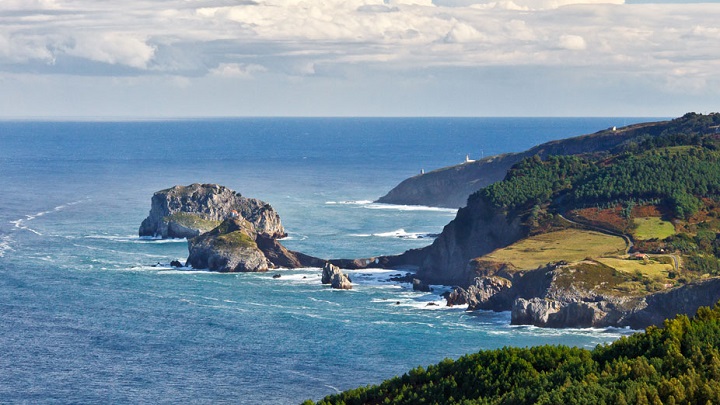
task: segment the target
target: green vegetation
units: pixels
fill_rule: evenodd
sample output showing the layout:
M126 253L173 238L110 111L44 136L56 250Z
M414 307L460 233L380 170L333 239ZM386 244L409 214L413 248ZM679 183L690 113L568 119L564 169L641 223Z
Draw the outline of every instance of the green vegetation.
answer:
M576 156L552 156L543 162L538 155L525 159L514 166L508 173L504 181L495 183L478 192L469 198L483 197L494 206L510 209L526 209L530 206L547 202L554 194L571 187L578 177L592 168L588 161Z
M335 404L556 404L720 404L720 305L713 309L701 307L693 319L683 315L665 322L665 328L650 327L645 332L622 338L612 344L599 346L592 350L562 346L543 346L528 348L506 348L484 351L464 356L455 361L448 359L426 368L420 367L375 386L362 387L327 397L317 403L322 405Z
M482 257L491 261L511 263L515 268L528 270L535 269L548 263L563 260L572 262L581 260L589 256L594 257L624 253L626 246L625 241L620 237L608 235L596 232L576 229L568 229L560 231L540 234L523 239L507 247L496 250Z
M257 245L254 239L241 230L239 230L223 234L217 237L216 246L220 247L229 248L256 248Z
M590 228L632 235L637 251L659 254L673 251L686 257L678 262L694 273L720 275L720 134L720 113L705 115L690 113L680 118L660 124L632 128L634 138L612 151L586 155L551 156L544 160L536 156L521 161L510 170L504 180L482 189L469 197L468 206L458 215L459 221L463 220L460 214L470 217L472 207L481 207L485 212L487 204L512 218L519 218L528 229L528 235L546 234L559 229L557 219L561 213ZM545 245L537 248L514 246L493 253L487 257L492 260L509 262L520 268L526 269L537 264L563 260L580 260L566 254L581 242L566 237L564 246L554 249ZM625 263L604 261L622 272ZM581 257L601 258L602 254L589 251ZM659 219L661 215L673 221Z
M202 232L206 232L213 229L219 225L220 225L221 221L209 220L203 218L198 215L185 212L178 212L164 218L164 221L168 222L173 221L179 224L188 228L197 229L201 230Z
M697 147L671 147L651 150L639 154L627 153L600 161L576 156L552 156L543 162L538 156L523 160L510 170L505 180L494 184L474 194L471 198L483 198L494 206L510 210L529 210L533 205L554 204L566 209L581 208L586 206L633 203L638 200L657 200L667 205L677 218L689 218L702 207L699 198L720 196L720 152Z
M632 140L611 153L580 156L550 156L544 161L538 156L525 159L514 166L508 173L505 179L473 194L470 201L481 197L492 205L510 211L528 211L534 206L553 205L557 208L569 209L621 203L627 205L640 201L659 201L671 209L676 218L688 218L698 211L702 204L699 198L720 196L720 153L718 147L717 127L720 123L720 113L705 115L689 113L682 117L662 124L641 128Z
M587 172L578 178L569 197L572 205L576 207L600 202L658 198L664 201L673 211L676 218L690 218L700 207L699 197L720 196L720 153L696 147L689 148L673 148L655 149L639 155L627 154L618 157L612 163Z
M637 239L645 240L654 239L658 239L660 240L665 239L675 234L675 229L672 223L657 217L646 217L642 218L634 218L635 229L632 235Z

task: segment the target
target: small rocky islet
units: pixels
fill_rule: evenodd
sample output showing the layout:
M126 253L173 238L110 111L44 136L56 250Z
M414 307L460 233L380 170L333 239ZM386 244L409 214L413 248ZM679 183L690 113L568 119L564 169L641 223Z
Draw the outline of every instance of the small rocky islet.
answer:
M446 296L448 305L468 305L469 310L511 311L511 323L550 327L586 327L629 326L635 329L658 324L678 314L694 314L699 306L713 306L720 298L720 279L711 272L683 269L682 259L692 264L705 256L669 253L670 249L679 249L672 238L660 241L634 236L635 218L668 217L686 240L691 232L720 239L720 204L717 197L720 187L717 174L720 140L715 134L720 120L719 114L701 115L692 113L671 121L639 124L541 145L522 154L493 158L427 174L414 179L447 195L468 177L468 166L506 163L504 177L487 179L488 185L472 193L458 213L429 246L398 255L353 259L320 259L285 249L279 241L286 234L277 214L268 203L247 198L222 186L193 184L160 191L153 196L151 213L140 228L140 235L167 237L187 237L190 254L186 265L224 272L265 271L272 268L323 267L323 282L342 289L352 285L340 269L416 267L417 272L404 278L416 289L427 291L430 283L455 286ZM586 189L601 173L653 165L657 178L644 178L645 183L662 182L661 170L677 170L671 163L681 158L700 171L697 182L706 193L674 187L684 193L662 194L667 188L656 192L615 197L612 201L597 199L589 209L576 191ZM516 266L514 258L502 258L500 252L514 250L514 257L531 255L527 244L542 236L566 237L565 244L594 232L628 245L610 256L594 253L570 259L560 254L553 260ZM635 253L646 262L669 261L664 267L650 263L647 269L662 268L660 278L641 267L633 273L608 265L609 261L627 260L622 265L630 267L628 254L641 249L657 254ZM379 201L444 206L435 201L408 201L383 199ZM392 194L396 199L404 193L416 198L418 193L401 192L408 185L404 182ZM470 181L475 188L481 181Z
M239 193L221 185L196 183L186 186L176 186L153 193L150 214L142 223L139 230L140 236L163 238L187 238L189 254L185 266L220 272L262 272L278 268L324 267L327 261L287 249L279 242L286 234L278 214L270 205L260 200L244 197ZM350 289L351 285L347 277L332 283L333 288Z

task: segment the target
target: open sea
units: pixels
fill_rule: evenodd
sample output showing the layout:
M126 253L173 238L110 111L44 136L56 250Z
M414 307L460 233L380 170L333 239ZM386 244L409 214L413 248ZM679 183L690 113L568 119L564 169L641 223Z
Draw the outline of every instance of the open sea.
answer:
M441 285L432 293L413 292L410 285L387 281L397 271L377 270L349 271L355 287L350 291L334 291L320 284L320 269L281 270L258 274L217 274L204 271L171 269L169 261L187 259L187 241L138 239L138 227L149 211L152 193L177 184L218 183L271 204L279 213L289 236L283 243L289 248L324 258L347 258L394 254L432 243L425 235L437 233L454 217L455 210L371 204L405 178L471 158L524 150L542 142L655 119L627 118L250 118L120 122L0 121L0 403L176 403L293 404L400 375L410 369L484 349L545 344L562 344L591 348L630 332L616 329L577 329L555 330L509 325L509 313L475 312L426 304L433 302L444 304Z

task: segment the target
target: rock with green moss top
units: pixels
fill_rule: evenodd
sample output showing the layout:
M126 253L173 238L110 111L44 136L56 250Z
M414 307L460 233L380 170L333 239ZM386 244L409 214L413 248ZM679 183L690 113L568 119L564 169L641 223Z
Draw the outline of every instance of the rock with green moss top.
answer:
M270 205L260 200L244 197L238 193L226 187L215 184L196 184L186 186L177 186L156 192L152 197L150 213L140 226L139 235L166 238L191 238L217 227L222 221L235 215L244 219L251 223L258 234L268 238L280 238L286 235L278 214Z
M253 224L241 218L229 218L212 230L188 240L189 256L186 264L195 268L223 272L265 272L271 267L265 255L256 242L257 233Z

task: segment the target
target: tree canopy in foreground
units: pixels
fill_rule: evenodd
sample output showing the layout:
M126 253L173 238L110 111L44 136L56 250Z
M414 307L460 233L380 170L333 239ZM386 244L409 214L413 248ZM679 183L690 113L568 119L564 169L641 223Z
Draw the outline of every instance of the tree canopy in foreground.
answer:
M701 307L694 318L681 315L672 320L666 320L663 328L651 327L644 332L625 337L608 345L601 345L592 350L562 346L540 346L528 348L507 347L463 356L456 360L447 359L436 365L415 368L402 376L393 378L378 385L358 388L324 398L319 404L583 404L720 404L720 302L713 309Z

